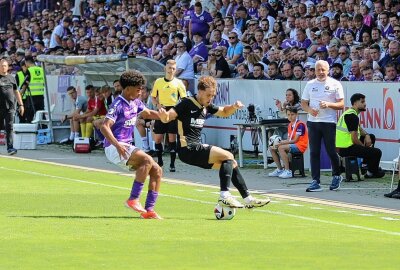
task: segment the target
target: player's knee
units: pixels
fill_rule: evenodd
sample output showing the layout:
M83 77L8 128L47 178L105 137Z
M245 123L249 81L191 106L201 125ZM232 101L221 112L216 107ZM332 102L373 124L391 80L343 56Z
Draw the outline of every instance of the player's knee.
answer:
M146 156L143 158L143 162L142 160L141 166L145 168L149 171L152 168L153 164L153 160L150 156Z
M235 159L232 161L233 168L235 168L239 165L238 164Z
M226 159L229 160L234 160L234 157L232 153L227 151L226 154Z
M152 173L154 175L151 175L157 179L161 179L163 172L161 167L155 162L153 162Z

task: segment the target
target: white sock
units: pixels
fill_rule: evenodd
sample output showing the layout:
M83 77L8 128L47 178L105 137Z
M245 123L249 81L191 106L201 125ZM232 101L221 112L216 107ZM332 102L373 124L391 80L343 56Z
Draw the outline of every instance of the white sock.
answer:
M244 198L245 203L247 204L251 202L254 198L250 195L248 197Z
M74 138L74 132L71 131L70 133L69 140L73 140Z
M147 139L147 137L143 137L141 138L142 140L142 147L145 149L149 149L149 145Z
M229 191L220 191L220 195L222 198L226 198L232 195L231 194Z
M79 136L79 132L75 132L74 134L74 138L78 138Z

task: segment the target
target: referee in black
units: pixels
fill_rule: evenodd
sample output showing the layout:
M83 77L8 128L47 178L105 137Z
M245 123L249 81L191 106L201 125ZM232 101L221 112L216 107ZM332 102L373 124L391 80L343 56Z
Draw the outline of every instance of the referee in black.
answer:
M17 150L13 146L13 122L15 111L15 101L17 100L19 107L19 111L20 115L24 115L24 108L20 93L18 92L16 81L13 75L8 74L9 68L9 64L6 58L1 58L0 61L0 123L5 123L6 138L7 144L7 151L9 155L13 155L17 153Z

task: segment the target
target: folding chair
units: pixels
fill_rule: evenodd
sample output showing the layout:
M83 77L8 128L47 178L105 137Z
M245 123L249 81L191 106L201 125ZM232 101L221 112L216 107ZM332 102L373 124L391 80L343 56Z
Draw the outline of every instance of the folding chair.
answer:
M397 157L391 161L381 161L380 164L381 168L387 170L391 170L392 172L392 177L390 191L394 190L393 189L394 180L395 172L397 170L398 170L400 155L400 146L399 148L399 152Z
M43 125L47 125L48 127L49 121L48 113L50 112L51 114L54 110L55 106L55 104L52 104L49 111L45 110L42 110L36 111L35 116L31 123L40 125L40 127Z

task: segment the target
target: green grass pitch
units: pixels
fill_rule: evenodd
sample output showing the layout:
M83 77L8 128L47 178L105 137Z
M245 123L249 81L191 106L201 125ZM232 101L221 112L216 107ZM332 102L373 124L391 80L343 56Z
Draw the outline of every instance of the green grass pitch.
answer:
M238 210L234 219L229 221L219 221L214 218L213 209L218 196L215 188L191 186L164 182L161 187L161 194L155 209L165 220L141 220L139 215L123 207L124 200L128 197L132 183L132 177L19 160L0 158L0 269L240 269L399 269L400 225L400 216L332 207L323 205L275 199L266 207L255 210Z

